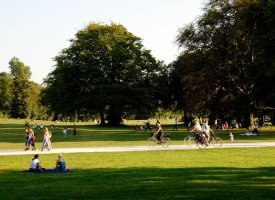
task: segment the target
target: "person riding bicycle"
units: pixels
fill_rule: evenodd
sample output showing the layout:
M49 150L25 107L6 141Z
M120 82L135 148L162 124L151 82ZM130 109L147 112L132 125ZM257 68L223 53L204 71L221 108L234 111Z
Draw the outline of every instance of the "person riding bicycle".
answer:
M157 135L158 144L163 143L163 139L164 133L161 127L160 123L156 123L156 128L157 130L155 134Z
M202 135L203 133L206 137L207 141L207 145L208 145L210 137L210 132L213 132L208 124L208 120L205 120L203 125L202 126L202 130L201 128Z
M202 129L202 128L199 122L197 121L195 121L195 124L192 130L191 131L191 132L195 132L196 135L201 133Z
M197 121L195 121L195 124L192 130L191 131L191 132L195 132L195 138L199 141L203 141L203 137L207 138L207 137L202 128L199 122Z

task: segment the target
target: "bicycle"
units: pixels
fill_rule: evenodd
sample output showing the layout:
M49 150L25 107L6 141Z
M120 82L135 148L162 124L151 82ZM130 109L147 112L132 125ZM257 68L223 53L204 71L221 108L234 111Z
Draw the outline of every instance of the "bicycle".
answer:
M196 137L191 137L189 140L189 145L192 146L196 146L200 148L204 148L208 146L210 145L208 144L212 144L214 148L219 148L221 147L223 143L222 139L216 136L215 135L213 131L211 135L210 133L210 137L208 142L207 144L207 139L205 135L206 134L200 133L196 133Z
M190 138L194 137L192 136L192 132L190 132L189 135L184 138L184 144L186 145L190 145L190 141L189 143Z
M210 133L209 143L210 143L216 148L220 148L222 146L223 142L221 138L216 136L214 132L213 131L211 135Z
M147 139L147 145L148 147L157 146L157 145L165 147L169 147L171 141L170 136L171 135L165 135L163 136L163 140L162 142L158 141L154 133L151 133L151 137Z

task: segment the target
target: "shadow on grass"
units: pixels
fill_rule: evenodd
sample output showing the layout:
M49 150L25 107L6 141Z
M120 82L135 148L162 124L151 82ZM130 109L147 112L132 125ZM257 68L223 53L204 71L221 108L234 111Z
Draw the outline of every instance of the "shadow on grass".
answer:
M115 127L100 127L93 125L77 125L77 136L72 138L72 125L56 125L54 129L49 129L53 134L53 142L85 142L93 141L97 142L99 141L108 142L112 141L117 142L137 141L135 142L145 141L150 136L149 131L134 131L133 126ZM15 143L19 143L23 144L25 140L25 126L20 124L0 124L0 142ZM234 137L236 141L240 142L249 140L250 141L269 141L273 138L275 138L275 132L265 133L261 135L257 136L250 137L244 136L240 136L241 130L233 130ZM183 143L183 139L190 134L186 129L180 129L177 131L173 131L171 126L163 126L164 132L171 135L171 140L174 141ZM225 141L228 141L228 135L229 131L220 131L215 134L220 137ZM37 135L37 141L41 142L42 132L41 128L34 130ZM68 137L63 137L62 131L64 127L68 128Z
M72 137L73 131L73 126L66 126L61 125L56 127L53 129L49 129L52 133L53 136L52 141L55 142L81 142L86 141L84 142L95 141L115 141L119 142L130 141L145 141L149 136L149 132L141 131L134 131L132 127L100 127L93 125L88 126L86 125L77 125L77 133L76 137ZM25 126L16 124L4 124L6 125L0 124L0 142L17 143L24 143L25 139ZM37 141L41 142L42 134L42 129L35 129L34 131L37 136ZM67 133L68 137L64 137L62 131L65 126L67 128Z
M0 186L1 199L266 199L274 199L275 193L275 172L274 168L217 168L176 168L170 169L152 168L92 169L85 170L81 169L74 169L72 173L68 174L32 174L14 171L1 171L0 176L1 188Z

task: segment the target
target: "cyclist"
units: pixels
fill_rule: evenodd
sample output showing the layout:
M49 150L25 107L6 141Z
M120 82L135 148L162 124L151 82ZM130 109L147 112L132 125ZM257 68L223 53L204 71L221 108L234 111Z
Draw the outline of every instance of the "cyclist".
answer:
M159 122L157 123L156 124L156 128L157 130L155 134L157 135L158 144L163 143L163 137L164 133Z
M205 120L203 125L202 126L202 132L206 137L207 141L207 145L209 145L210 133L212 132L213 134L213 132L209 125L208 124L208 120Z
M203 138L201 137L208 137L206 136L205 135L201 126L199 122L197 121L195 121L195 124L192 130L191 131L191 132L195 132L195 136L198 141L199 141Z
M202 128L199 122L197 121L195 121L195 124L192 130L191 131L191 132L195 132L197 135L197 133L201 133L202 129Z

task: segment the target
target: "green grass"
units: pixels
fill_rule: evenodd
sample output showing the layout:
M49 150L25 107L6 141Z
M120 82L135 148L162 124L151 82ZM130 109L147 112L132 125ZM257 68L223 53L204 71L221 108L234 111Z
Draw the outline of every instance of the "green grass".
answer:
M130 124L143 124L144 121L126 121L127 126L117 128L113 127L110 128L106 127L98 127L91 122L91 126L89 123L77 123L77 136L73 138L72 133L73 123L69 123L61 122L55 123L44 121L31 121L31 125L44 123L43 124L49 127L50 124L54 124L55 128L51 130L53 136L52 140L53 148L72 147L91 147L114 146L139 146L146 145L146 140L149 136L149 131L135 131ZM0 122L0 149L24 149L25 128L24 126L25 120L18 120L2 119ZM275 137L275 128L261 128L259 136L242 136L239 134L244 133L244 129L218 131L216 134L224 140L224 142L228 142L229 131L233 132L235 140L234 142L251 142L274 141ZM163 128L166 133L171 135L172 144L183 144L183 138L189 134L185 127L181 126L178 131L174 131L170 121L163 121ZM36 147L40 148L42 144L42 129L35 130L37 137ZM62 131L64 127L68 127L68 137L63 137Z
M40 174L24 173L20 171L28 168L32 155L16 156L0 156L0 198L4 200L15 199L146 199L265 199L274 199L275 193L275 148L239 148L237 149L199 149L193 150L133 152L113 153L86 153L64 154L67 165L74 172L67 174ZM93 124L85 123L77 123L77 137L72 136L72 124L58 122L53 130L53 147L82 147L115 146L146 145L145 141L149 134L142 131L134 131L130 124L143 123L135 121L127 122L129 126L117 128L98 127ZM24 120L0 120L0 149L24 149ZM275 141L275 128L261 128L260 136L248 137L239 135L245 130L232 130L236 142ZM183 138L189 133L183 126L177 131L173 131L171 122L163 126L165 132L171 134L173 144L183 144ZM52 169L58 156L49 154L42 154L39 159L43 167ZM229 130L216 133L227 142ZM69 137L63 137L62 132L63 127L69 127ZM33 123L42 124L49 126L52 122L42 122L38 121ZM38 141L42 131L37 129ZM40 140L36 146L41 147Z
M119 153L96 153L64 154L68 167L74 170L69 174L32 174L20 172L20 170L26 169L32 157L31 155L19 156L2 156L0 160L0 186L1 199L269 199L273 199L275 194L275 173L274 148L257 148L253 149L211 149L180 151L131 152ZM40 160L42 165L47 168L52 168L57 155L41 155ZM35 196L30 196L33 192Z

